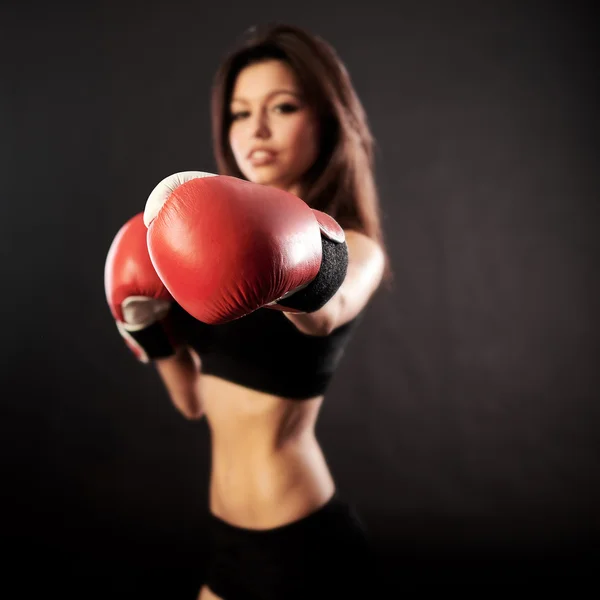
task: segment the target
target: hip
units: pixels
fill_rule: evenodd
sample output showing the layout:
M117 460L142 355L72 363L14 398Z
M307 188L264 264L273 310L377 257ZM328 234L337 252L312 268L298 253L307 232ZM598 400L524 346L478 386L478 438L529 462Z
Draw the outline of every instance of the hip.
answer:
M221 597L233 600L245 598L279 599L348 597L370 580L371 551L366 528L354 509L334 492L320 507L303 517L281 526L263 530L251 529L235 526L213 515L210 524L214 556L206 582L209 588Z

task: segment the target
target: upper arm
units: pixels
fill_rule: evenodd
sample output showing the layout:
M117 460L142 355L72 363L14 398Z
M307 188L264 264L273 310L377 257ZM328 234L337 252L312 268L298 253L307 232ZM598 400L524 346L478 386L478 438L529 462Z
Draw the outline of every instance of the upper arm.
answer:
M186 347L180 347L175 355L168 358L155 361L156 367L166 389L174 406L188 419L197 419L203 415L202 403L199 386L200 370L199 358Z
M345 231L348 250L348 268L346 277L339 290L333 298L334 302L333 309L336 313L333 328L340 326L356 317L366 306L379 286L383 276L385 260L383 252L379 244L367 236L354 230Z

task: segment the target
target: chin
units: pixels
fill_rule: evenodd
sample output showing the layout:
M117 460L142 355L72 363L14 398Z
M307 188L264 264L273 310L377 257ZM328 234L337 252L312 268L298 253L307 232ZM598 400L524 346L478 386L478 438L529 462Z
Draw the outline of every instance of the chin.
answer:
M270 172L257 172L247 174L248 180L252 182L273 187L282 188L284 189L288 187L287 180L288 182L288 178L283 177L280 173Z

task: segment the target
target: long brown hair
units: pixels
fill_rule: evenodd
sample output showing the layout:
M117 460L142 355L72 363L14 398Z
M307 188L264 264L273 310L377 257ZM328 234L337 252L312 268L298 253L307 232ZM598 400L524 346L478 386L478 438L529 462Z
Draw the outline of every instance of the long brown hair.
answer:
M302 199L311 207L330 214L345 228L359 231L378 242L386 255L386 280L390 277L389 262L383 238L379 198L374 176L374 141L364 109L355 91L346 68L332 47L322 39L298 27L274 23L261 29L254 27L248 30L238 45L226 56L215 76L212 93L212 127L215 156L219 173L245 179L235 160L229 141L229 131L231 123L229 104L237 76L242 69L251 64L272 59L284 61L293 70L304 92L307 102L313 107L320 122L320 153L300 183Z

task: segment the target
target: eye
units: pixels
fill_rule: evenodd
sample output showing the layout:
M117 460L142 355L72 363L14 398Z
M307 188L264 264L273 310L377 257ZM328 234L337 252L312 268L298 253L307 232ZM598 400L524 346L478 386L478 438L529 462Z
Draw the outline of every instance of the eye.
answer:
M236 121L245 118L249 116L249 111L238 111L236 112L232 112L230 113L230 117L231 121Z
M281 103L274 107L275 112L282 114L288 114L293 113L299 110L299 107L291 103Z

